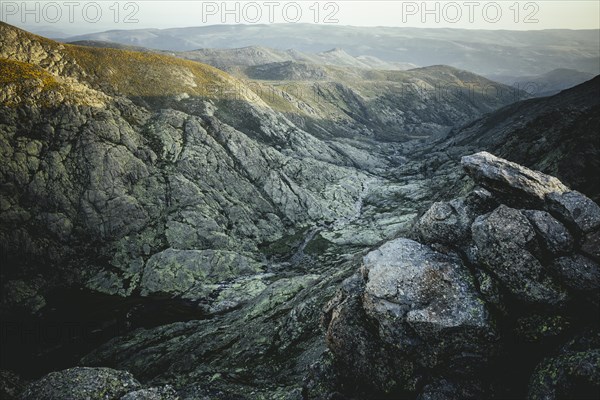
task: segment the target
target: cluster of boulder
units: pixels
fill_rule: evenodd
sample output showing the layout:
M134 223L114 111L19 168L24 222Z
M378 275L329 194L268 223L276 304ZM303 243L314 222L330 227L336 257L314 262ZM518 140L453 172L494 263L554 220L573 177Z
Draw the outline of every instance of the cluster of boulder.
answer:
M308 375L302 391L276 398L297 399L349 399L400 398L430 400L527 398L532 400L568 398L597 398L600 393L600 207L581 193L572 191L555 178L483 152L462 158L462 165L477 185L464 196L450 201L434 203L415 223L411 238L400 238L387 242L364 256L359 270L345 281L326 306L323 320L328 350ZM176 391L170 386L142 386L129 372L110 369L78 367L49 374L20 391L22 400L85 399L131 400L136 399L203 399L228 397Z
M334 298L328 303L323 321L333 370L326 379L336 381L330 385L309 384L309 397L321 398L327 390L369 398L390 395L424 400L526 397L531 399L596 398L600 393L600 338L599 333L600 265L600 207L581 193L569 189L557 179L482 152L461 158L462 166L478 185L464 197L434 204L416 221L412 239L401 238L388 242L365 256L358 272L346 280Z

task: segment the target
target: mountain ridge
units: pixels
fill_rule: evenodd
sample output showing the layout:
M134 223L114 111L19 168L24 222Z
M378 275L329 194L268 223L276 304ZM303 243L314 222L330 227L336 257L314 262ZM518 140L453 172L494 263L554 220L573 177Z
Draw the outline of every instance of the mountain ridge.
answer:
M144 39L143 30L131 32L120 31L109 34L101 33L71 38L75 40L94 38L163 49L181 51L212 47L231 48L258 45L284 50L293 42L296 50L314 53L325 51L340 46L354 56L367 55L377 57L388 62L401 62L419 65L449 64L485 75L506 74L516 76L539 74L555 68L567 67L596 74L600 73L600 66L597 60L600 41L596 30L496 31L477 30L478 35L473 35L474 30L388 27L374 28L302 24L295 26L277 24L268 26L221 26L182 28L153 31L149 38ZM177 41L169 48L167 36ZM466 46L469 50L468 60L462 56ZM573 41L578 43L578 49L572 49ZM160 33L166 34L165 39L161 39ZM187 45L191 40L195 43Z
M475 149L483 148L519 163L530 163L540 170L558 177L570 183L576 189L586 194L596 202L600 201L600 180L595 172L600 166L600 139L594 129L600 127L598 116L600 108L600 75L595 78L550 97L527 100L510 105L452 132L442 147L447 149L459 147ZM498 115L503 116L499 124Z

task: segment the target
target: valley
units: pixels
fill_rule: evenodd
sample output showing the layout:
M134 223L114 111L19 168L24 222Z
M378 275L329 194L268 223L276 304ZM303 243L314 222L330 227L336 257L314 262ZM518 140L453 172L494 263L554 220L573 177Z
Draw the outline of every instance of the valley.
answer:
M596 349L598 300L576 286L596 288L599 181L600 80L598 76L548 97L539 97L462 69L463 65L430 65L424 54L392 61L381 48L369 57L324 49L300 41L295 52L276 49L281 26L260 46L230 41L226 47L186 32L186 43L156 50L157 33L136 41L117 32L81 37L72 44L53 41L0 22L0 187L2 192L0 226L3 341L13 349L2 357L0 383L7 398L36 399L50 387L74 391L72 375L45 375L51 371L75 367L80 380L95 385L99 368L122 370L132 375L115 377L115 400L136 390L162 393L160 399L320 399L415 398L430 393L480 393L526 397L529 379L543 355L584 331L591 333L570 347ZM565 321L548 342L536 342L520 376L503 375L471 384L451 374L455 362L469 371L482 360L504 363L521 348L504 346L507 336L496 335L489 318L497 319L503 330L521 323L524 331L537 324L512 311L515 292L532 302L530 320ZM469 247L476 240L487 266L513 251L545 266L560 257L587 257L590 274L567 276L567 290L523 272L523 281L548 296L519 292L511 278L479 270ZM566 250L546 251L542 236L520 213L548 210L551 202L531 189L547 184L566 197L576 192L588 225L581 229L566 200L551 200L567 209L552 210L578 241ZM408 293L416 328L397 328L390 314L405 306L387 285L393 278ZM415 268L434 265L423 279L385 274L387 253ZM513 236L522 239L493 254L496 226L510 226L511 217L521 222ZM456 299L442 305L452 312L436 320L419 298L431 294ZM28 329L44 333L74 321L75 330L53 341L22 337ZM429 232L470 230L478 217L482 227L473 238L438 237ZM572 68L590 64L597 56L583 50L555 58L573 57ZM481 347L462 347L471 337L475 346L493 339L501 343L496 354L480 354ZM437 330L460 333L455 343L441 343ZM406 357L389 341L398 339L412 344ZM564 309L555 306L564 289L573 297ZM474 363L454 357L454 344L460 354L473 352ZM471 60L474 71L502 73ZM485 156L462 158L484 151L521 165ZM499 288L500 301L486 291L486 284ZM594 44L586 32L572 32L584 42ZM570 312L582 304L588 305L590 314ZM423 364L414 361L412 351L423 351ZM441 344L438 350L426 349L429 340ZM546 212L539 223L554 224ZM450 211L435 209L450 201ZM382 274L380 284L367 274ZM430 280L431 287L412 293ZM439 279L437 263L447 276ZM8 393L13 384L19 396Z

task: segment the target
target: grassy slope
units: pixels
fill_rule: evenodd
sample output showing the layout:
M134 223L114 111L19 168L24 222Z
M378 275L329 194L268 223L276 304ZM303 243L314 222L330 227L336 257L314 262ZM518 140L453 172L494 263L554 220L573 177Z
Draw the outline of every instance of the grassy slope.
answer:
M21 85L26 81L33 80L37 81L43 90L49 90L56 89L60 86L55 76L54 76L42 68L28 63L8 59L4 58L0 58L0 85L11 85L9 84Z
M78 67L68 68L60 72L63 78L69 77L103 91L114 92L128 96L170 96L185 93L191 96L218 98L222 97L224 93L243 92L247 98L253 96L250 92L239 90L240 82L226 73L213 67L197 62L185 60L160 54L119 49L66 45L41 37L0 22L0 44L16 49L1 61L2 75L0 83L31 81L33 78L40 79L39 83L51 89L48 85L60 79L56 71L40 63L38 59L27 53L23 48L35 48L38 54L43 53L47 54L58 53L62 59Z
M65 53L72 58L92 77L93 83L108 84L118 92L127 96L167 96L185 93L193 96L212 97L222 89L235 87L235 81L224 72L204 64L152 53L147 53L118 49L65 45Z

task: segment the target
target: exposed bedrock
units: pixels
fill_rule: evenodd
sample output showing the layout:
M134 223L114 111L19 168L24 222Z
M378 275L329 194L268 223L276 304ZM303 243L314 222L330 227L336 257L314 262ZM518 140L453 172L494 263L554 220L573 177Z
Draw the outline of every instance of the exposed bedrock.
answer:
M597 243L600 207L582 194L569 189L557 179L484 152L462 158L462 166L478 186L469 195L446 202L434 203L415 224L412 237L420 241L401 238L390 241L364 256L358 272L346 280L326 308L323 320L328 348L332 354L332 369L337 372L338 389L346 393L362 393L365 397L395 395L423 399L488 398L512 396L545 399L561 398L572 389L581 398L592 398L599 393L598 309L600 294L600 268L597 262ZM511 368L522 373L520 378L514 379ZM313 375L315 382L326 373Z

